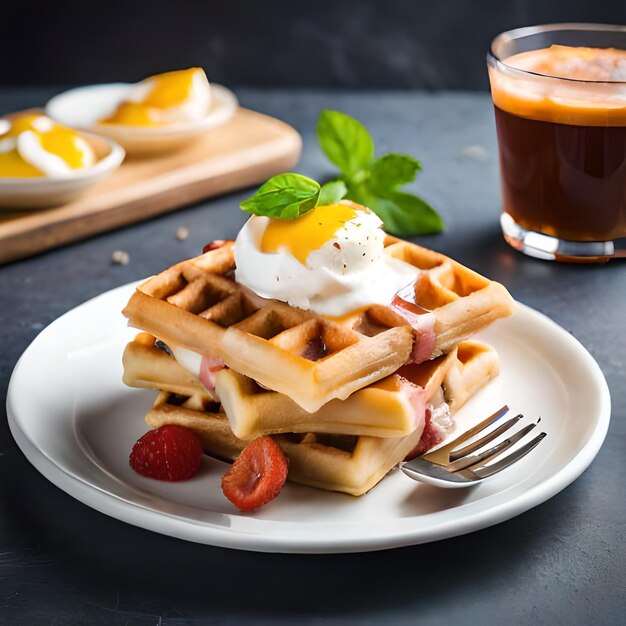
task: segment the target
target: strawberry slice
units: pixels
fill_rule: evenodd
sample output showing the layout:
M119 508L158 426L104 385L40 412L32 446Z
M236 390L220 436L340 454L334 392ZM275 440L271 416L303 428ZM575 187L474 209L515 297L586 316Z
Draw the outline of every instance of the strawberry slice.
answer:
M166 481L180 481L193 477L198 471L200 467L203 453L200 438L192 431L179 425L164 425L143 435L134 445L130 453L129 462L132 469L143 476Z
M246 446L227 473L222 477L222 491L229 500L242 511L250 511L266 504L278 496L287 478L288 466L288 461L278 444L270 436L263 436L254 440Z
M216 378L218 372L225 367L224 361L218 357L203 356L201 361L199 378L203 385L215 396Z
M435 446L439 444L445 437L445 433L441 428L436 425L432 419L432 412L430 408L427 408L425 414L425 425L420 439L415 448L408 453L404 460L405 461L411 460L426 453Z

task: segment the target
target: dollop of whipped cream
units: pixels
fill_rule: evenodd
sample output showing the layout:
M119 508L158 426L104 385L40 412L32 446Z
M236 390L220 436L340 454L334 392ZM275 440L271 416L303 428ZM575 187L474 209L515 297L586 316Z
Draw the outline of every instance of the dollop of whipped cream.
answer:
M252 216L240 231L235 244L236 280L261 296L286 302L293 306L331 317L338 317L372 304L389 304L398 290L416 279L418 270L409 264L384 254L384 234L381 219L364 207L347 201L334 205L317 207L308 213L294 220L275 220L260 216Z

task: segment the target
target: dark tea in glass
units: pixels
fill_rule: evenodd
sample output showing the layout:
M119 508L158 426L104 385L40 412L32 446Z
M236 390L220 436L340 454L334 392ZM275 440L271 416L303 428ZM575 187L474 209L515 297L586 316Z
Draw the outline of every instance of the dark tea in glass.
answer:
M626 254L626 212L626 28L584 25L566 25L522 29L501 35L494 41L488 60L498 139L503 199L502 227L507 242L530 255L553 260L602 260Z

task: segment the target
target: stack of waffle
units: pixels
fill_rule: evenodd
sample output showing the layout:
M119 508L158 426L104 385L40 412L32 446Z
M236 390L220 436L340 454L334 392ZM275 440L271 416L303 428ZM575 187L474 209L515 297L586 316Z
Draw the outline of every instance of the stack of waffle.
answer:
M147 281L137 289L124 310L131 326L144 330L124 352L124 380L129 386L153 388L160 392L145 421L152 427L176 423L190 428L200 436L207 454L232 461L252 438L268 434L274 437L289 459L289 480L302 484L359 495L369 490L408 454L424 446L425 425L431 443L441 417L454 412L498 372L498 357L491 347L467 339L493 321L512 313L512 301L506 290L443 255L388 236L384 252L420 269L415 285L388 306L372 305L340 318L329 318L254 294L234 280L234 258L232 242L174 266Z

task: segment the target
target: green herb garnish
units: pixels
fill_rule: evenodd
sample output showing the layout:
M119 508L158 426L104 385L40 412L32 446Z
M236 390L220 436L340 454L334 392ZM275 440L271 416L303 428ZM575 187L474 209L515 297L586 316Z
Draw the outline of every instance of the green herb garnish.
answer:
M323 206L335 204L340 200L346 196L347 188L344 182L340 180L336 180L325 184L321 187L318 204Z
M256 215L285 220L291 220L301 216L310 211L316 206L320 204L326 205L335 203L345 196L347 189L345 184L339 180L321 186L315 181L305 176L294 173L285 173L273 177L261 186L253 196L243 201L240 206L244 211Z
M399 190L401 186L414 181L421 168L420 162L409 155L390 153L374 159L374 142L366 128L355 119L339 111L323 110L318 120L317 134L321 148L327 156L341 171L340 177L321 186L315 181L301 174L287 173L274 176L261 186L253 196L243 201L240 206L245 212L277 219L290 220L300 217L319 205L331 205L345 197L368 207L380 217L388 231L401 235L429 234L441 231L444 227L444 222L435 210L418 196Z
M318 118L317 135L323 153L340 169L341 177L329 184L344 183L346 191L345 197L368 207L380 217L388 231L402 235L430 234L443 230L444 222L435 210L418 196L398 190L402 185L414 181L421 168L420 162L409 155L390 153L374 159L374 142L366 128L354 118L338 111L323 110Z

